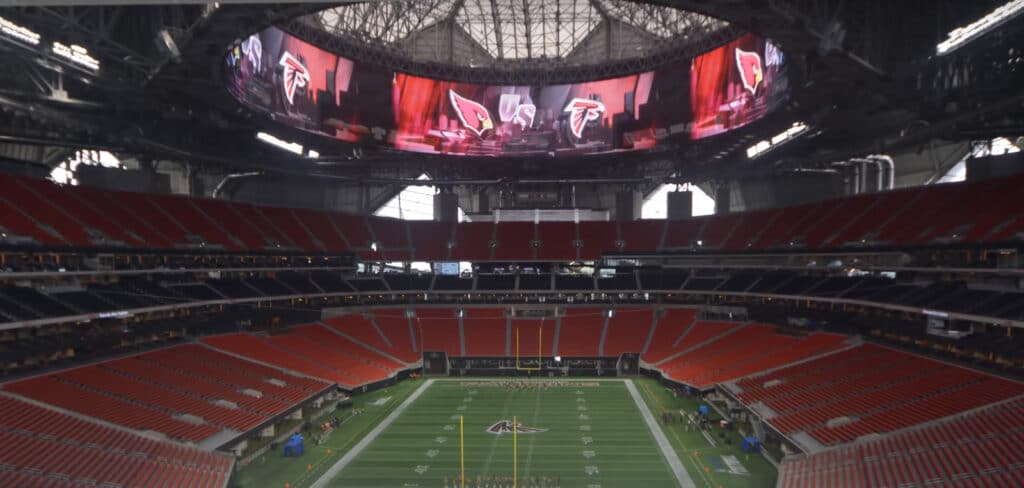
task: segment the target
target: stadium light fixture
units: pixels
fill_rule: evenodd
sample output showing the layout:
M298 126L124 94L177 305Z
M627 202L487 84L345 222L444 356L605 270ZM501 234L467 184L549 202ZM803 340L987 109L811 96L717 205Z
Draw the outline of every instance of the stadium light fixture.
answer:
M62 57L73 63L97 72L100 68L100 64L99 60L91 56L86 48L76 44L68 45L55 41L52 46L52 50L57 56Z
M750 160L765 152L771 147L771 143L766 140L762 140L747 149L747 155Z
M37 33L28 28L17 24L3 17L0 17L0 32L13 39L35 46L39 44L41 36Z
M749 159L753 159L776 147L786 143L807 132L809 128L805 123L797 121L791 127L767 140L760 141L747 149L747 155Z
M284 150L288 151L301 156L304 152L304 147L300 144L286 141L265 132L258 132L255 137L261 141Z
M949 32L947 39L939 43L936 48L937 55L947 55L962 46L988 33L1024 12L1024 0L1013 0L1001 6L973 23L955 29Z

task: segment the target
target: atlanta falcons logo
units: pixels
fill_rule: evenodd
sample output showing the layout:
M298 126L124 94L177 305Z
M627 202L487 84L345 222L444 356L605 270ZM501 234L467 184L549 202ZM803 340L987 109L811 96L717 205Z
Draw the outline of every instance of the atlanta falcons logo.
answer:
M495 423L488 428L486 432L497 435L508 434L513 432L513 423L508 420L502 420ZM529 427L516 423L516 431L520 434L528 434L544 432L548 430L543 428Z
M763 79L763 67L760 55L755 52L748 52L737 48L735 51L736 62L741 76L742 83L745 89L749 91L751 95L755 95L758 88Z
M598 119L605 112L605 107L602 102L594 100L579 98L573 98L564 109L564 113L569 113L568 127L570 132L577 139L581 138L582 132L587 123Z
M480 137L485 131L493 129L494 123L488 110L481 104L461 96L453 90L449 90L449 97L454 110L464 127L475 134Z
M304 87L308 85L310 78L309 72L303 64L289 52L284 52L278 64L283 67L283 87L285 95L290 105L294 103L293 101L296 90L300 87Z

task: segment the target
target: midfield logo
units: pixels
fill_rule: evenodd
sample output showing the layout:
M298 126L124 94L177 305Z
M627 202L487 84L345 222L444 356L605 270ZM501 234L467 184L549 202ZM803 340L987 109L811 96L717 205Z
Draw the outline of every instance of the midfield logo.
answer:
M508 420L500 420L489 427L486 432L497 435L508 434L513 432L513 423ZM528 427L517 423L516 428L519 434L528 434L545 432L549 429L544 428Z

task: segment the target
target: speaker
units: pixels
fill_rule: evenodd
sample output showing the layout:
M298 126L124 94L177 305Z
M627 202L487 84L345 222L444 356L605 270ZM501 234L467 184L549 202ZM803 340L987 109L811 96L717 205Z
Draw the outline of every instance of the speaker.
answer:
M731 213L731 189L729 185L724 185L715 192L715 214L723 215Z
M667 204L667 216L668 220L680 220L687 219L693 216L693 192L688 190L684 191L669 192L666 194Z
M434 203L434 221L439 222L458 222L458 195L454 193L438 193L433 195Z
M637 191L629 190L616 192L616 203L615 212L616 220L621 221L632 221L641 219L642 201L642 193Z

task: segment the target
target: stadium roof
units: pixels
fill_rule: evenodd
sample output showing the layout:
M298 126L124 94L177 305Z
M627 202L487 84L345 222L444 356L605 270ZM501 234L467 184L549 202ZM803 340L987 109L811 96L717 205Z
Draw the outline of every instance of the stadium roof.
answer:
M325 32L346 41L387 48L415 61L446 61L463 66L488 67L514 60L558 61L562 64L583 65L618 59L639 58L670 45L701 40L728 27L728 22L702 14L670 7L616 0L386 0L337 6L311 15L311 20ZM603 49L610 39L615 39L611 51ZM450 45L454 42L466 44L460 49ZM465 54L453 57L453 51Z

